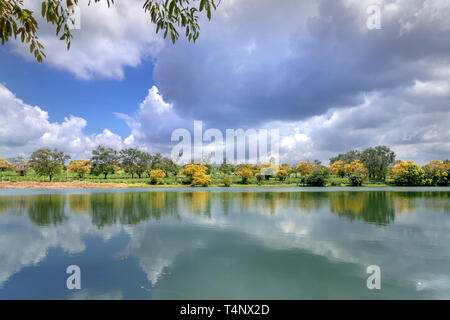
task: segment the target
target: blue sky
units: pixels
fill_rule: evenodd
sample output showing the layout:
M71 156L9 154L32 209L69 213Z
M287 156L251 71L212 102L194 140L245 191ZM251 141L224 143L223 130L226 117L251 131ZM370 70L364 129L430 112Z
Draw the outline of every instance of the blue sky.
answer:
M81 29L76 31L70 52L54 35L54 28L42 22L39 35L46 48L47 58L43 64L37 64L22 44L13 41L0 50L0 157L28 154L38 147L60 148L75 158L86 158L97 144L104 144L118 149L131 146L154 152L168 153L173 145L169 138L175 128L191 128L194 120L202 120L206 128L230 129L253 128L279 129L281 161L290 162L319 159L325 162L337 153L379 145L390 146L402 160L413 159L420 163L450 158L450 11L446 0L380 0L381 30L369 30L367 26L369 0L321 0L309 1L287 0L280 2L269 0L223 0L210 21L201 20L201 36L195 44L180 39L174 46L157 34L138 0L131 0L126 3L118 1L111 9L104 3L91 5L81 2ZM26 0L26 4L38 11L38 1Z
M136 109L147 93L148 89L155 84L152 78L153 65L152 61L143 61L142 65L137 68L125 67L125 78L121 80L113 79L85 80L76 78L69 72L52 68L45 64L39 64L34 61L25 60L20 56L11 52L8 48L1 48L0 53L1 69L0 82L6 85L9 89L26 102L35 105L42 106L48 112L51 121L61 122L70 114L84 118L88 121L86 133L91 134L103 130L106 125L125 138L131 131L124 121L116 117L113 112L125 113Z

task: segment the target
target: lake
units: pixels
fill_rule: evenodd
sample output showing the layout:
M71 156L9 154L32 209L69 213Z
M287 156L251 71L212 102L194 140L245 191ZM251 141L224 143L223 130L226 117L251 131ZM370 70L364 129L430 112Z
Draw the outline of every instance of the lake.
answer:
M89 190L4 190L0 192L0 299L450 299L450 188L250 188L172 188ZM69 265L79 266L81 273L81 289L68 290L66 283L68 276L66 270ZM366 283L368 277L367 266L377 265L381 272L381 289L369 290Z

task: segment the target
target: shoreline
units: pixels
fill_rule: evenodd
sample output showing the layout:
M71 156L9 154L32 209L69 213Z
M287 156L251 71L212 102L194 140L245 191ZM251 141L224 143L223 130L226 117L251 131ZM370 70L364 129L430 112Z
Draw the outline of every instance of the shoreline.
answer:
M189 187L195 189L221 188L228 189L223 185L211 185L207 187L191 187L187 185L152 185L141 183L132 184L120 183L104 183L78 182L31 182L0 182L0 190L23 189L21 190L34 189L54 190L77 189L116 189L120 188L124 189L143 188L184 188ZM249 184L245 185L239 184L234 184L229 187L247 188L258 187L262 188L285 187L308 187L306 186L299 186L296 184L273 184L267 185ZM361 187L374 187L378 188L397 187L385 184L366 184ZM326 188L339 188L352 187L349 185L342 185L338 186L323 186Z

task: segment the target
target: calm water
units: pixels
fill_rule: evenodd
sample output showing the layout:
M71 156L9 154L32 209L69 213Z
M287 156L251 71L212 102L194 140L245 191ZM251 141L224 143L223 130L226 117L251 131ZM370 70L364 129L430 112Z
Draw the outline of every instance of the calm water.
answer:
M295 299L333 298L350 299L450 298L450 188L329 189L264 188L197 189L179 188L174 189L70 191L0 191L0 299ZM81 269L81 290L68 290L66 286L66 267L77 264ZM381 290L368 290L366 285L368 265L378 265L381 269Z

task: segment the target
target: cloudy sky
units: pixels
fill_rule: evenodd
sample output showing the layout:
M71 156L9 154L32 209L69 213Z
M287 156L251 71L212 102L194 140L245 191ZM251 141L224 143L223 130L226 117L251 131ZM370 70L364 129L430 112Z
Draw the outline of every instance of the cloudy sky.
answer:
M39 146L57 147L77 158L89 157L91 149L99 144L115 147L135 146L153 152L169 153L174 144L170 139L172 131L177 128L191 129L194 120L203 121L205 128L232 129L264 128L281 130L280 160L290 162L319 159L327 163L330 156L356 148L360 149L381 144L391 147L400 159L412 159L422 164L430 160L450 158L450 3L446 0L283 0L222 0L211 22L201 21L201 36L194 45L182 39L174 45L158 36L142 9L142 0L119 1L109 10L105 2L87 7L87 1L81 1L81 29L74 32L75 38L70 51L56 38L52 27L41 24L40 38L45 45L47 58L43 64L35 63L25 47L14 41L0 48L0 157L27 155ZM367 8L375 3L381 8L381 29L367 29ZM37 1L26 1L39 12Z

